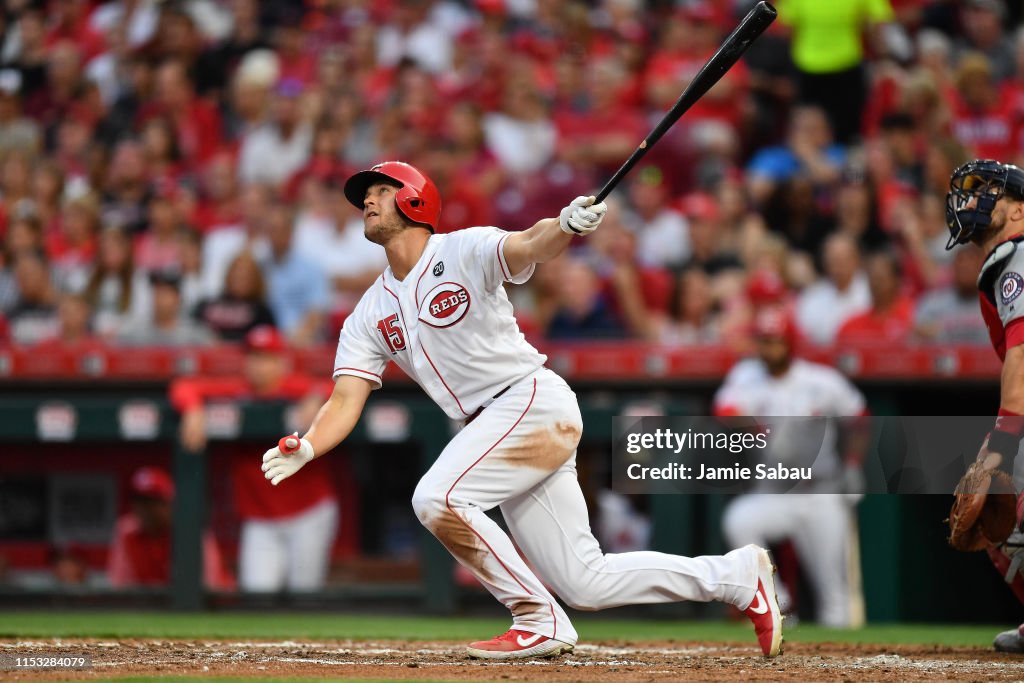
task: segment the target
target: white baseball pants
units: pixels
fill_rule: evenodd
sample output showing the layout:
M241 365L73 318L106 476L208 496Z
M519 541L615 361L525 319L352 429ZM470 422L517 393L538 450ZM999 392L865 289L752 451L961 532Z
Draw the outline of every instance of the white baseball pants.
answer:
M834 627L847 627L857 625L856 607L863 599L859 582L849 570L851 544L859 541L851 532L854 508L846 497L840 494L751 494L738 496L729 503L723 516L723 532L730 547L740 547L751 543L763 546L788 538L792 540L799 559L813 588L817 604L817 621L823 625Z
M339 517L338 503L332 499L327 499L296 516L279 520L246 520L242 523L239 554L239 589L248 592L275 592L287 589L292 592L314 591L323 587L329 566L331 550L335 539Z
M578 636L569 619L545 585L575 609L594 610L629 604L718 600L746 609L756 590L757 553L743 548L723 556L689 558L654 552L603 554L590 529L586 505L576 477L575 456L583 425L575 394L555 372L542 368L511 387L454 437L419 483L411 501L418 518L487 589L512 612L514 628L575 644ZM499 505L524 562L511 538L485 512Z

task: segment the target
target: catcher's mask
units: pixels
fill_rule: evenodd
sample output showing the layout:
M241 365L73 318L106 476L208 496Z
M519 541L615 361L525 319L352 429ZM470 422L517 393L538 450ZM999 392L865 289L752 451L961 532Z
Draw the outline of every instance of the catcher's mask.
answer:
M996 203L1004 194L1019 200L1024 200L1024 171L1016 166L992 160L975 160L958 167L952 174L946 200L946 221L950 236L946 246L947 250L959 244L967 244L975 236L985 231L991 223L991 215Z

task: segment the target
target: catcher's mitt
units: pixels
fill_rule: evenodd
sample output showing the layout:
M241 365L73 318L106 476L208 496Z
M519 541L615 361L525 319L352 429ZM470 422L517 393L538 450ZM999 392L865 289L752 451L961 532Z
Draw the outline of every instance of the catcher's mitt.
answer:
M1016 523L1016 496L1011 476L997 468L1001 458L1000 454L989 453L972 463L959 482L954 493L955 499L948 521L950 529L949 543L958 551L978 551L1005 541L1013 531Z

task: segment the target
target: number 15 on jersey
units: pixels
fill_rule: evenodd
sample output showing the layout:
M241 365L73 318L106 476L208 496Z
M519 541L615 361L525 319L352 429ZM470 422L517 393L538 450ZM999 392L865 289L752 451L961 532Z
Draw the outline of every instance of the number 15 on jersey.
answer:
M398 314L396 313L377 321L377 326L392 354L396 354L398 351L405 350L406 346L405 338L401 329L397 324Z

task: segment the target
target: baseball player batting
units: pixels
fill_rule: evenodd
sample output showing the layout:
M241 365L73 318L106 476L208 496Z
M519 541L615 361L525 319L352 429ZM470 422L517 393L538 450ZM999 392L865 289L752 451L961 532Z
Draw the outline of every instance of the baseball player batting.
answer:
M452 418L465 424L417 484L411 503L419 520L512 614L512 627L504 634L468 645L469 656L501 660L549 656L572 651L579 636L552 592L577 609L594 610L630 604L681 601L722 601L740 608L752 620L763 655L774 658L782 649L782 619L776 596L773 564L766 549L751 545L720 556L690 558L653 552L604 555L591 531L574 461L583 423L575 395L563 379L544 366L546 359L521 335L503 284L527 282L537 264L554 258L568 246L574 234L588 235L599 227L607 208L592 197L577 197L554 218L543 219L525 231L509 232L493 227L472 227L444 235L435 234L442 202L433 182L412 165L392 160L351 176L343 189L348 200L363 211L365 236L385 248L389 267L361 299L341 331L334 370L335 388L304 437L287 437L264 455L262 469L274 485L344 441L358 421L369 393L381 385L381 372L392 359ZM498 505L527 565L506 533L486 513Z
M987 256L978 275L979 299L993 347L1003 363L999 415L980 452L957 487L956 500L950 514L950 544L965 551L985 550L1020 600L1024 601L1024 578L1020 573L1024 536L1019 530L1024 500L1015 496L1021 488L1019 475L1014 479L1014 467L1024 429L1024 298L1024 249L1024 169L992 160L974 160L954 170L947 196L946 219L950 234L947 249L966 244L977 244ZM1019 628L1000 633L994 641L995 650L1024 653L1024 623Z

